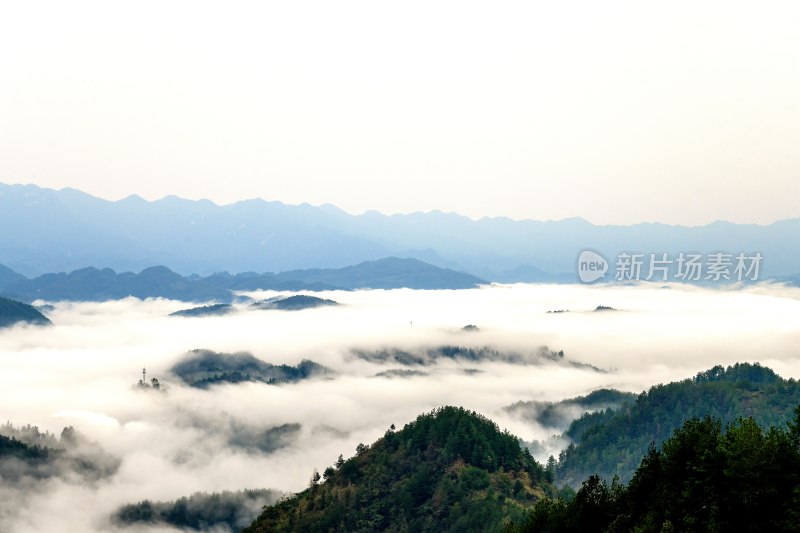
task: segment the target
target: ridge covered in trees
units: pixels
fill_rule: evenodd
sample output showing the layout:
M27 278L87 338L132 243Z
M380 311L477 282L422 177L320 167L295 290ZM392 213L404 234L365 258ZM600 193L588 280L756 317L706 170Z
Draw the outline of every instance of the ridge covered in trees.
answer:
M72 427L65 427L59 438L48 432L40 432L38 428L30 425L17 428L7 423L0 427L0 480L11 483L15 483L21 480L43 480L54 477L78 477L87 480L95 480L109 476L116 471L120 463L118 459L104 451L98 444L90 441Z
M359 445L355 457L339 461L313 477L307 490L267 508L244 533L315 531L367 532L504 531L508 533L610 531L797 531L800 520L800 402L797 381L783 378L759 364L737 364L726 368L718 366L687 380L654 387L636 397L605 390L577 400L592 404L616 403L616 407L582 416L567 431L584 438L544 468L519 447L519 441L484 417L457 407L445 407L421 416L398 432L392 428L372 446ZM567 485L557 491L558 478L575 465L598 469L579 480L577 493ZM627 467L617 457L630 458L643 446L623 484L618 473ZM577 468L566 472L578 476Z
M351 357L374 363L383 364L399 364L405 366L418 366L435 365L441 360L453 360L465 362L498 362L522 365L533 365L547 363L557 363L602 372L603 370L588 364L582 363L565 358L564 350L557 351L546 346L541 346L534 350L528 351L504 350L489 346L437 345L439 346L421 346L415 349L403 349L392 347L365 350L356 348L351 350Z
M519 401L506 407L506 411L527 421L534 422L544 427L560 430L565 430L571 422L586 412L601 411L609 409L614 410L635 399L636 395L632 393L624 392L613 389L598 389L584 396L579 396L555 402L543 401Z
M200 492L172 501L161 502L145 500L134 504L124 505L113 514L110 521L119 526L144 525L148 526L169 525L183 530L220 532L225 530L238 531L251 523L265 505L274 504L284 493L267 489L254 489L239 491L226 491L215 493Z
M187 317L222 316L234 311L232 304L211 304L209 305L199 306L191 308L178 310L168 316Z
M660 445L689 418L710 416L720 419L724 426L742 417L751 417L763 428L785 425L792 417L794 409L800 402L800 385L795 379L784 379L771 370L758 364L738 363L728 367L716 366L689 379L664 385L657 385L642 393L632 402L624 403L621 408L588 413L573 421L565 433L574 443L567 447L560 455L556 472L556 482L576 487L589 476L596 474L608 482L617 476L624 482L630 480L642 457L646 454L651 443Z
M202 349L196 349L189 352L170 369L171 373L190 386L200 388L206 388L215 384L228 383L257 382L272 384L291 383L310 378L333 374L331 369L309 360L303 360L297 366L284 365L274 365L263 361L246 352L232 353L220 353Z
M683 423L659 448L651 446L626 487L614 479L610 485L595 474L586 480L573 498L540 501L523 522L507 527L507 533L564 533L708 531L733 532L800 531L800 405L793 419L787 426L763 430L753 417L739 419L725 428L717 417L692 418Z
M300 294L286 297L279 297L252 303L251 307L258 309L283 310L299 310L319 307L340 305L334 300L320 298L313 296Z
M10 326L22 322L40 325L47 325L52 322L33 306L17 301L11 299L0 297L0 328Z
M308 489L265 510L243 533L286 532L336 532L362 533L378 531L397 532L445 532L502 531L505 524L522 519L537 500L554 491L544 470L520 444L517 438L499 429L495 423L478 414L459 407L444 407L422 415L398 432L391 428L371 446L358 445L355 456L345 460L341 457L321 474L315 474Z

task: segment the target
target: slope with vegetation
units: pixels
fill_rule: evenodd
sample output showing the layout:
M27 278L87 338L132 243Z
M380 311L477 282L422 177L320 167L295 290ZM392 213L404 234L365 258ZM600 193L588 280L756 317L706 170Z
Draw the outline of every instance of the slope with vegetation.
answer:
M17 428L7 423L0 427L0 480L13 485L23 480L43 480L54 477L70 478L76 476L85 480L95 480L107 477L114 473L119 466L119 460L106 452L97 444L89 441L72 427L64 428L59 439L47 432L41 433L37 427L26 426Z
M6 298L0 297L0 327L7 327L21 322L42 325L51 324L50 320L43 315L39 310L30 305Z
M187 317L192 318L196 317L215 316L223 316L234 311L233 305L228 304L212 304L210 305L200 306L187 309L183 309L172 313L168 316Z
M575 442L560 454L556 481L576 486L591 475L596 474L608 481L618 475L623 482L629 480L651 443L661 444L688 418L710 416L718 418L726 425L740 417L752 417L762 427L781 426L791 419L793 410L800 402L800 384L794 379L783 379L771 370L757 364L740 363L726 368L719 366L698 374L692 379L656 386L638 396L634 402L623 405L620 409L585 414L571 424L565 434Z
M721 421L710 417L688 419L659 448L651 447L644 457L627 487L614 482L610 485L597 476L590 476L571 500L544 500L537 505L526 520L507 529L507 533L671 532L676 531L763 532L800 531L800 407L796 407L794 421L787 426L765 430L751 417L737 420L724 430Z
M347 460L341 458L324 472L324 482L316 475L308 489L267 509L244 533L285 532L337 532L360 533L383 531L400 533L502 531L504 525L514 520L521 520L536 501L553 491L543 469L519 444L518 440L481 415L457 407L444 407L422 415L399 431L390 430L371 446L359 445L355 456Z
M263 506L273 504L284 495L280 492L266 489L234 491L227 491L216 493L195 493L189 496L166 502L144 500L140 502L123 506L117 510L111 518L115 526L172 526L185 531L212 531L216 533L223 531L238 531L251 523L257 517Z
M391 347L376 349L351 349L351 357L379 364L391 363L406 366L418 366L433 365L442 360L453 360L470 363L497 362L524 365L531 365L556 362L578 367L601 371L597 368L589 365L566 359L563 350L552 350L546 346L541 346L533 351L503 350L488 346L437 345L439 346L421 346L415 349L403 349Z
M299 294L286 297L277 297L252 303L251 307L258 309L294 311L319 307L334 306L340 305L334 300L320 298L308 295Z
M572 421L587 412L604 411L608 409L617 409L636 398L636 394L610 389L598 389L586 395L567 399L556 402L538 401L523 401L517 402L505 408L506 411L527 421L536 423L547 428L562 430L566 429Z
M263 361L246 352L229 354L200 349L196 349L189 352L170 369L171 373L190 386L200 388L204 388L217 384L226 383L259 382L271 384L291 383L315 377L319 377L332 374L332 370L309 360L303 360L297 366L281 365L274 365Z

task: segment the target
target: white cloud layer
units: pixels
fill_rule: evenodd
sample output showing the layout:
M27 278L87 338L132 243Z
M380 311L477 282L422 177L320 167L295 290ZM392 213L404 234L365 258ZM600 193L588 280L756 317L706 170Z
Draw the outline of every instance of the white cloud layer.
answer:
M800 377L800 290L770 284L738 290L717 290L680 286L601 287L515 285L456 291L377 291L331 292L320 295L342 302L343 306L294 312L245 310L223 317L179 318L166 315L187 305L175 301L130 299L103 303L58 303L49 315L55 325L45 328L18 326L0 332L0 415L16 425L33 424L56 433L70 424L123 461L114 476L91 483L56 478L38 485L34 492L7 486L4 490L20 501L0 517L0 529L14 533L65 530L80 532L113 530L106 519L119 505L146 499L173 499L193 492L263 488L295 491L305 487L314 468L323 469L340 454L351 455L359 442L369 443L381 436L392 423L400 426L433 407L450 404L477 410L526 440L547 438L551 432L509 415L502 407L521 400L560 400L607 386L638 392L656 383L681 379L717 364L759 360L785 377ZM266 362L295 364L305 357L336 370L336 378L282 385L248 384L218 386L202 390L185 387L167 371L188 349L203 348L224 352L248 351ZM351 351L398 347L409 350L447 344L490 348L531 355L536 364L522 365L442 359L421 369L426 375L403 378L375 378L376 373L402 366L395 363L378 364L354 357ZM265 429L295 422L302 426L286 447L270 453L257 453L229 444L235 428ZM169 389L164 395L133 390L143 365ZM542 345L565 352L567 360L596 366L608 372L535 357ZM617 312L591 312L598 305L615 307ZM461 332L465 324L478 324L480 332ZM567 313L546 314L546 310L569 309Z

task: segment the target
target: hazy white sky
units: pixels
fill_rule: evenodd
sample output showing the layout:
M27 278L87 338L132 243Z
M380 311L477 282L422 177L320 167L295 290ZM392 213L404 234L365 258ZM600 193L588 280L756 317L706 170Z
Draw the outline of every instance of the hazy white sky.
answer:
M7 2L0 3L0 182L75 187L112 200L136 193L150 199L172 194L226 203L254 196L294 203L333 203L355 214L371 208L390 213L440 209L469 215L545 219L581 216L598 223L666 222L696 225L718 219L764 223L800 215L800 4L793 2L252 2Z

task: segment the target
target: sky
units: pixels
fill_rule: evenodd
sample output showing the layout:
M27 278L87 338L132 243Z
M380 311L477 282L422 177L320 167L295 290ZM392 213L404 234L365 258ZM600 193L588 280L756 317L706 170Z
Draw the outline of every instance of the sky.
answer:
M354 214L373 209L389 214L440 209L477 217L492 216L544 220L580 216L596 223L660 222L693 225L719 220L762 224L800 215L800 6L795 2L400 2L34 2L0 3L0 182L72 187L112 200L136 194L152 200L170 194L225 203L256 197L292 203L331 203Z
M48 313L52 327L17 325L0 334L0 402L3 419L18 427L29 423L56 434L70 425L120 462L118 469L90 483L66 469L53 478L0 485L0 530L8 533L126 531L108 525L109 516L121 505L144 500L172 500L195 492L265 488L296 492L306 486L314 468L322 471L340 456L351 457L358 443L373 443L394 423L399 427L440 405L459 405L483 414L526 441L546 439L566 428L568 419L558 427L544 427L505 408L519 401L556 401L608 387L639 393L655 384L685 379L720 363L759 362L786 378L800 378L800 338L796 318L800 309L800 289L764 284L739 290L708 289L676 284L672 288L544 285L493 286L461 291L335 291L320 294L343 305L294 312L253 310L243 305L234 313L220 317L184 318L167 316L188 304L160 299L57 303ZM334 376L286 384L243 383L198 389L184 385L169 369L194 347L223 352L248 351L266 363L295 365L306 357L333 369ZM372 351L396 348L423 355L425 349L445 345L494 348L502 354L520 354L521 358L504 360L433 360L423 367L356 358L353 350ZM277 450L242 448L240 438L294 422L302 427ZM133 389L143 366L168 389L163 395ZM540 357L540 345L565 352L564 360ZM392 378L377 374L397 369L416 370L419 375ZM618 312L591 312L600 303L617 308ZM475 333L460 330L470 322L481 328ZM554 309L568 309L570 313L546 313ZM276 293L251 294L263 298Z

